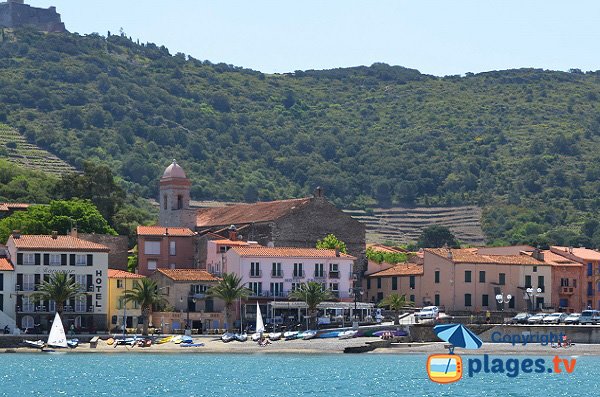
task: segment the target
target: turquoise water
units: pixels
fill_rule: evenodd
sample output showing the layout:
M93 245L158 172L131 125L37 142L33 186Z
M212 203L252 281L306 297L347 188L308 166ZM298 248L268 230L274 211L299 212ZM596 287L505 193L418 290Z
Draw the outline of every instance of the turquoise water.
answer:
M426 356L413 356L380 354L336 355L278 355L266 354L244 355L186 354L174 355L156 354L1 354L0 359L0 396L175 396L229 396L242 397L265 396L514 396L569 396L593 391L598 382L596 374L600 371L600 357L579 357L573 374L530 373L513 378L500 374L477 374L470 378L466 375L457 383L449 385L435 384L428 379L425 369Z

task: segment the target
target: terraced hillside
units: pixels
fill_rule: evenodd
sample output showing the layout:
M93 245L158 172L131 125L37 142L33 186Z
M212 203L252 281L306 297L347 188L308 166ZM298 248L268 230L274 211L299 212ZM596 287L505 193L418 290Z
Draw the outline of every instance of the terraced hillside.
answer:
M67 163L50 153L30 143L17 131L3 124L0 124L0 158L4 158L29 168L43 171L49 173L59 175L66 172L75 171L75 169Z
M422 229L431 225L440 225L448 227L463 244L478 245L484 245L486 240L481 225L481 209L476 206L463 206L459 207L436 207L406 208L398 207L386 209L380 208L375 208L371 214L364 211L346 211L356 219L366 224L367 228L367 241L374 242L392 241L398 243L404 244L417 241Z

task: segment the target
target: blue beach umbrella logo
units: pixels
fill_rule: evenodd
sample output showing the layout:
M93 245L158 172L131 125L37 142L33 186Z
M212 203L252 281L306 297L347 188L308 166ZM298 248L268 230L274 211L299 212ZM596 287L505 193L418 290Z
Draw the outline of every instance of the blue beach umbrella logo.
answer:
M443 384L456 382L462 378L463 369L462 358L458 355L454 354L454 348L459 347L469 349L477 349L481 347L483 343L480 338L467 328L460 324L448 324L446 325L438 325L434 327L434 331L439 338L451 344L449 348L449 354L435 354L428 357L426 368L430 379L435 382Z
M480 338L467 328L461 324L446 324L442 325L438 325L434 327L434 331L439 338L451 344L455 347L459 347L469 349L479 349L483 343Z

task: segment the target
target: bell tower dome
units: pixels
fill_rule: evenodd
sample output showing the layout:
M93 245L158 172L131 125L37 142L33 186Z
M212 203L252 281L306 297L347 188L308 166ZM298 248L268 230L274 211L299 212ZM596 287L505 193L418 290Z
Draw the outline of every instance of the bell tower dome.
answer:
M160 180L160 194L159 201L160 205L159 218L159 225L167 227L194 227L189 223L190 197L190 192L191 182L187 177L182 167L174 160L165 170Z

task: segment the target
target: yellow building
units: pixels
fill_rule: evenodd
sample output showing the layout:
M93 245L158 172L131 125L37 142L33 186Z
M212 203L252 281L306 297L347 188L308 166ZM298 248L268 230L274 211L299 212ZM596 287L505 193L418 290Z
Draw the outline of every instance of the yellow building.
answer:
M125 307L123 296L125 291L132 288L138 280L144 278L144 276L128 272L122 270L108 269L109 291L108 290L109 297L108 315L109 329L113 332L122 332L123 319L126 318L127 328L137 328L139 322L141 326L142 320L137 321L141 315L141 310L138 304L134 302L128 302Z

